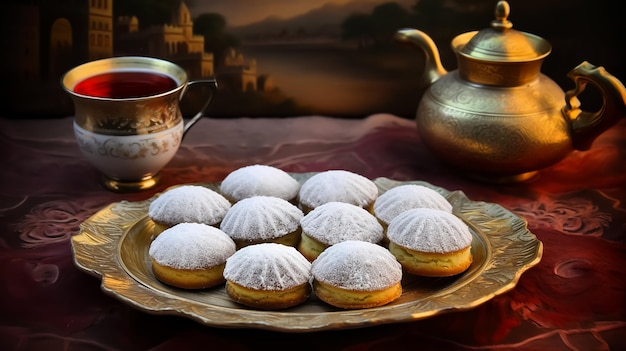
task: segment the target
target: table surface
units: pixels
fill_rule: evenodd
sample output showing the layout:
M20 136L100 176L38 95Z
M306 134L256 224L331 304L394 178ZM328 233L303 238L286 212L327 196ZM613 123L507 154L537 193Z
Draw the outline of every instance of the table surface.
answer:
M557 164L541 171L535 180L519 184L492 184L475 182L437 160L422 146L413 121L378 113L360 121L324 117L203 119L189 131L174 159L162 171L161 183L153 190L123 195L105 190L98 182L99 173L81 156L72 133L72 119L36 120L0 119L0 349L11 350L179 350L201 346L216 349L243 350L264 348L369 350L386 348L399 350L420 348L431 350L626 350L626 151L626 121L622 121L602 134L587 152L573 152ZM469 310L446 313L422 320L362 328L304 333L288 333L256 329L210 327L180 316L147 314L101 291L100 280L79 270L74 264L70 238L79 232L81 223L110 202L144 200L175 184L221 181L232 170L248 164L268 164L290 172L311 172L342 168L371 178L384 177L399 180L422 180L451 191L462 190L471 200L497 203L528 221L528 227L544 245L542 261L523 274L514 289Z

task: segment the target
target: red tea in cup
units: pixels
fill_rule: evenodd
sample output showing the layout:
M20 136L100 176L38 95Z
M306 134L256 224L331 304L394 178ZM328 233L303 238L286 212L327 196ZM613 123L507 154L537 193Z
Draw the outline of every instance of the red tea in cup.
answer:
M170 91L178 86L177 82L172 78L166 75L152 72L140 71L112 71L92 76L81 81L74 86L73 91L78 94L95 97L118 99L145 97L161 94Z

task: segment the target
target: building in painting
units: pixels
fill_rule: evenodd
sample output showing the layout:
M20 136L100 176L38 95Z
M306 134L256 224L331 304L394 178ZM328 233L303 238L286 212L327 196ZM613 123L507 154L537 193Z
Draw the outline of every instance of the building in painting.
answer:
M258 88L258 82L256 60L252 59L245 59L241 53L234 49L230 49L225 55L223 64L217 73L217 78L221 85L227 89L233 91L256 91Z
M13 74L17 74L28 80L41 80L45 81L58 79L62 74L75 65L92 60L113 56L113 21L112 0L48 0L30 4L10 3L4 6L8 6L5 24L9 22L11 27L8 46L4 48L10 52L11 67L19 67Z
M193 23L189 10L183 1L181 2L177 11L173 13L171 23L157 26L153 26L139 30L139 20L135 17L122 17L118 19L116 28L115 49L116 55L144 55L162 58L176 63L185 69L191 78L204 78L214 76L214 58L212 53L204 52L204 36L193 34Z
M80 1L60 0L40 1L40 20L43 57L48 67L44 67L44 73L47 68L48 76L52 79L58 77L75 65L89 61L113 56L113 21L112 0L86 0Z
M221 68L217 70L216 75L220 85L231 91L245 92L254 91L259 91L268 92L272 91L276 88L270 76L266 74L261 76L257 72L257 64L255 59L246 59L240 52L232 47L226 54Z
M220 89L232 91L257 91L259 80L257 73L256 59L245 59L241 53L233 48L227 52L221 65L215 65L213 54L205 52L204 43L204 36L193 34L193 21L188 8L185 3L181 2L177 10L172 15L171 23L140 29L139 19L133 16L119 18L116 25L115 48L116 55L146 55L166 59L176 63L185 69L191 79L198 79L212 77L218 78ZM268 82L269 77L263 77L263 83ZM272 86L270 83L263 86ZM221 67L216 70L216 66Z

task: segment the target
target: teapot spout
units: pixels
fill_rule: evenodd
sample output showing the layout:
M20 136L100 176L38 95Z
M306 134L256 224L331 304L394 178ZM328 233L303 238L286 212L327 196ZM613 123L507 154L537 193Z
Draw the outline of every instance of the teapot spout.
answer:
M433 40L425 33L416 29L402 29L397 31L394 37L397 42L409 45L422 51L425 55L425 63L424 72L421 80L424 85L430 85L447 73L441 62L439 51Z
M618 120L626 115L626 89L621 82L602 67L597 67L585 61L569 72L567 76L575 82L575 88L568 91L565 96L566 102L563 113L570 121L573 145L575 149L583 151L588 150L595 139L607 129L614 125ZM580 109L580 102L577 97L584 91L588 83L589 83L600 91L602 96L602 106L598 111L588 112Z

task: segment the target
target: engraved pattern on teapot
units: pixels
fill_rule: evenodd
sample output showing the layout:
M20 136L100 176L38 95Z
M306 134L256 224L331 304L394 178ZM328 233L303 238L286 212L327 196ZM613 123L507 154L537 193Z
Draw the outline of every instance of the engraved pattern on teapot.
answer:
M493 116L488 120L481 120L477 114L448 107L435 106L432 102L426 102L421 107L423 112L421 125L438 125L442 128L436 128L442 132L441 137L447 139L449 143L458 145L463 148L458 154L478 152L482 155L488 153L493 160L511 162L515 162L526 153L531 140L532 130L516 126L508 127L500 127L504 124L499 121L503 117ZM442 114L448 117L444 120L439 120Z
M487 64L479 63L475 63L474 66L475 69L474 74L479 77L483 80L490 81L503 81L505 78L501 70L501 66L496 66Z
M455 107L459 109L483 113L487 113L491 111L501 113L520 114L533 113L543 110L548 106L555 108L554 106L558 106L558 100L552 95L540 90L519 90L515 91L515 95L512 99L510 90L494 88L489 89L483 88L479 89L467 84L463 84L461 80L455 79L456 72L451 72L430 87L429 92L435 100L443 102L447 105ZM540 80L544 79L540 76Z

